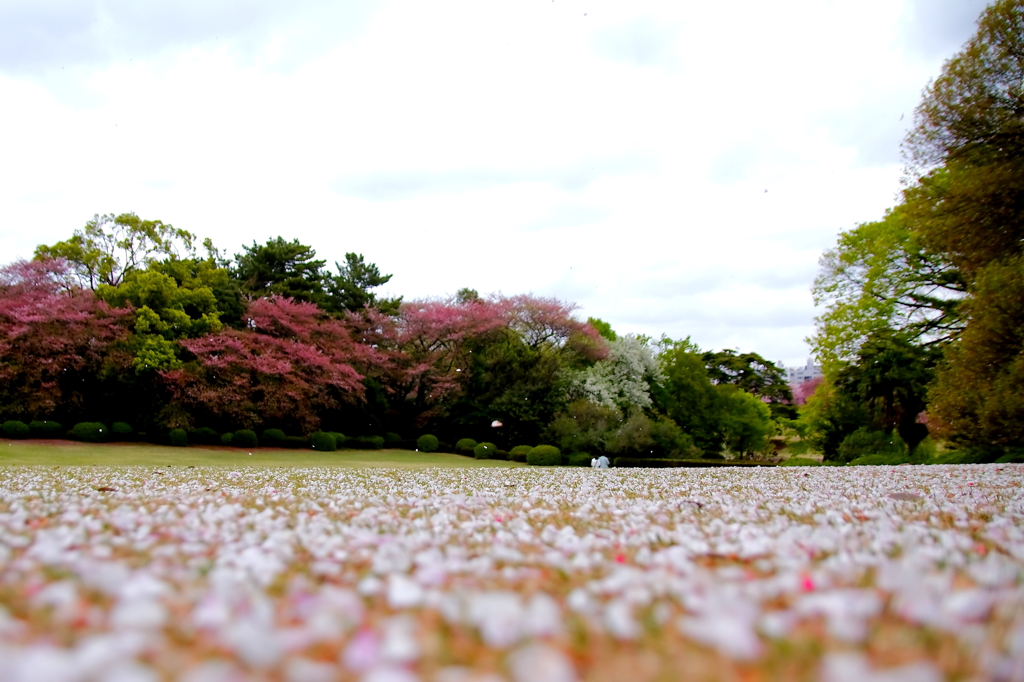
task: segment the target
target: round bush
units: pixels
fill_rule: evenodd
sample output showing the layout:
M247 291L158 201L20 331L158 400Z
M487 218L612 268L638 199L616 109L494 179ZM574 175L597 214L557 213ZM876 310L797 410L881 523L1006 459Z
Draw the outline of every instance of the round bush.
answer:
M220 438L220 442L222 445L229 446L233 444L234 433L230 432L225 432L227 433L222 434Z
M494 443L484 442L476 445L473 449L474 457L481 460L488 459L492 459L498 448Z
M170 445L174 447L188 447L188 434L183 428L175 428L170 431L169 434Z
M109 435L109 431L103 423L95 422L82 422L74 425L69 433L72 438L85 442L103 442L107 440Z
M557 447L549 445L540 445L531 449L527 455L526 461L529 465L540 466L556 466L561 464L562 459L560 451Z
M455 449L458 454L468 453L472 451L475 453L475 449L479 443L472 438L464 438L456 441Z
M60 423L53 421L33 421L29 423L30 435L33 438L44 438L48 439L57 438L62 438L64 435L64 429Z
M344 447L348 438L344 434L337 432L328 432L335 438L336 447L339 448Z
M439 442L437 438L430 434L424 434L419 437L416 442L417 451L426 452L433 452L437 450Z
M220 435L213 429L209 427L200 427L190 432L189 437L191 442L200 444L213 445L220 443L221 439Z
M265 446L277 446L283 443L287 437L283 430L274 428L264 430L261 439Z
M568 455L567 459L569 466L590 467L593 458L591 454L584 452L575 452Z
M30 426L21 421L14 420L4 421L0 429L5 437L11 439L22 439L27 438L30 434Z
M337 447L336 441L333 435L326 432L319 431L312 433L309 439L312 449L320 451L331 452L336 451Z
M231 444L236 447L245 448L254 448L258 446L259 441L255 432L248 429L242 429L235 432Z
M384 439L386 443L396 443L402 440L401 436L397 433L393 432L388 432L384 434Z
M134 431L131 425L125 422L114 422L111 426L111 440L120 441L131 440L134 434Z

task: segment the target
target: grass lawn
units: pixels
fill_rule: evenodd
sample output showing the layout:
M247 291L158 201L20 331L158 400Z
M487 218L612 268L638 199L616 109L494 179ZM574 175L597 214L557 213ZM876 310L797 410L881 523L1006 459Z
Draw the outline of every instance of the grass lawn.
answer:
M429 453L392 449L371 451L361 450L342 450L335 452L265 448L247 450L227 447L195 446L180 448L141 443L92 444L61 440L27 441L0 439L0 465L37 466L199 466L335 467L344 468L398 468L417 469L431 467L456 468L506 468L527 466L520 463L492 460L482 460L446 453Z

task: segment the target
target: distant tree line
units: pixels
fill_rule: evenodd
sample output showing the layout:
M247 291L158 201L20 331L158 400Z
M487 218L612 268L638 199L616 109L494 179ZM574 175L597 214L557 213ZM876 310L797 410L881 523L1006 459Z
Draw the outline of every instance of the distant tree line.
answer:
M408 301L375 293L391 278L355 252L329 270L312 247L278 237L248 246L228 259L207 240L198 253L195 234L129 213L97 216L65 241L38 247L33 261L18 261L0 269L0 420L130 424L135 431L164 434L173 429L225 432L272 429L297 435L320 431L361 436L396 434L407 440L428 432L452 443L465 438L509 447L550 442L566 452L645 457L689 457L724 451L746 456L767 454L781 421L796 415L781 370L755 353L704 352L690 342L616 334L606 322L576 319L574 305L531 295L481 295L468 287L448 297Z

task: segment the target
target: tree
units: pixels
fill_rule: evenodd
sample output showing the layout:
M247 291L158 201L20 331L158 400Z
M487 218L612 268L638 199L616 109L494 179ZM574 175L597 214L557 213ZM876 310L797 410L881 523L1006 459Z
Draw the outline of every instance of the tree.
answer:
M325 275L323 271L325 261L315 259L316 253L312 247L301 244L296 238L289 243L279 236L268 240L265 245L259 245L255 242L250 246L244 247L244 253L235 255L235 266L232 275L239 284L243 293L254 298L274 296L291 298L296 301L323 304L325 299Z
M906 216L908 208L902 205L888 212L881 221L865 223L840 234L837 247L824 253L819 262L821 270L814 283L813 292L816 305L825 307L825 312L815 319L817 331L808 341L829 374L853 361L860 347L870 335L888 330L898 333L906 339L929 345L942 345L958 337L965 324L959 306L966 289L966 283L960 272L944 257L926 250L918 233L910 229Z
M160 373L171 395L171 402L162 417L165 426L189 426L201 423L233 428L272 424L312 431L319 427L324 413L344 403L353 404L360 402L364 394L363 376L355 369L355 365L374 364L378 359L374 350L356 342L341 322L330 318L312 304L279 297L253 300L246 313L246 330L225 329L218 333L178 342L193 357L180 368Z
M371 289L384 285L391 279L392 275L381 275L378 266L372 263L365 263L363 255L354 253L345 253L345 265L336 262L337 274L327 279L327 291L328 295L326 308L333 312L349 311L353 312L360 311L369 306L377 309L386 314L396 314L401 303L401 298L378 299Z
M63 259L72 267L82 286L95 290L100 284L118 287L127 273L147 266L161 256L173 258L193 255L195 236L185 230L175 228L158 220L143 220L133 213L123 213L116 216L112 214L96 215L80 230L75 231L72 238L49 246L40 244L35 251L36 260Z
M573 373L570 377L569 395L575 398L582 398L599 405L618 408L628 414L652 407L650 392L651 385L662 381L661 371L652 349L643 343L634 335L626 335L607 342L608 354L606 358Z
M709 377L700 349L687 338L679 341L663 337L658 343L659 351L658 358L663 378L661 383L653 387L652 394L656 407L682 428L684 432L691 436L698 447L705 450L719 450L722 445L722 434L718 417L717 395Z
M593 327L602 337L609 341L614 341L618 338L616 333L612 328L610 324L598 318L590 317L587 321L589 325Z
M789 419L796 415L792 407L792 392L785 378L784 371L771 362L752 352L740 354L730 349L717 352L705 352L702 357L711 383L715 385L733 385L752 395L766 401L773 416L785 416Z
M94 296L92 291L68 284L75 276L73 268L62 260L49 260L18 261L0 269L0 413L8 418L37 419L95 418L105 413L106 408L101 389L106 376L123 366L125 358L118 351L118 345L127 335L127 311L114 310Z
M757 397L733 385L721 384L716 387L719 418L719 425L726 448L732 452L742 455L765 452L769 446L769 437L775 433L775 427L769 407Z

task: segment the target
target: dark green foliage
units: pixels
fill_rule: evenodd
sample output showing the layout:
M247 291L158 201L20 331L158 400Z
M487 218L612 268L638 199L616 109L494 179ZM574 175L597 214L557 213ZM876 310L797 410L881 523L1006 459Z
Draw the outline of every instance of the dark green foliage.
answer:
M220 438L220 445L230 446L234 444L234 432L227 432L222 434Z
M525 458L525 455L534 447L527 445L519 445L514 447L510 451L510 455L514 457L521 455ZM525 459L521 460L512 460L515 461L525 461Z
M232 446L242 448L254 448L258 446L259 442L257 435L254 431L247 429L242 429L235 432L231 444Z
M526 463L527 459L528 452L511 453L510 451L509 457L509 461L512 461L522 463Z
M566 459L569 466L589 467L591 466L593 457L589 453L583 452L575 452L569 454Z
M62 425L56 421L33 421L29 423L30 434L31 438L48 439L63 438L65 434Z
M256 298L274 295L289 297L299 301L321 304L325 302L324 282L326 277L323 271L325 261L315 259L316 252L313 248L299 243L297 239L287 242L281 236L274 239L269 239L265 245L259 245L254 242L251 247L244 247L245 253L236 255L232 276L238 283L243 293Z
M476 459L493 459L498 447L495 444L487 442L477 444L473 449L473 452Z
M390 444L402 442L403 440L399 434L394 432L388 432L384 434L384 439L386 443Z
M135 436L133 427L128 422L114 422L111 426L111 440L116 441L127 441L134 440Z
M455 449L458 454L468 454L473 452L478 443L476 440L469 438L462 438L456 442Z
M337 450L337 444L333 435L326 432L318 431L311 434L309 439L312 449L320 451L331 452Z
M822 466L822 462L808 458L792 457L780 463L779 466Z
M197 444L210 445L215 445L221 443L221 437L215 430L209 427L200 427L190 432L189 437L190 442Z
M502 461L511 461L509 451L498 449L492 454L491 459Z
M369 290L385 284L391 279L392 275L381 275L378 266L372 263L365 263L363 255L354 253L345 253L345 264L335 263L339 274L325 278L327 297L323 305L325 309L336 313L361 311L367 307L374 308L386 314L396 314L401 303L401 297L394 299L377 299L376 294Z
M756 353L745 353L737 355L735 351L727 349L722 351L704 353L702 359L705 364L709 378L714 385L730 384L767 401L773 418L783 417L796 418L796 411L792 404L793 398L783 370L770 361L766 360Z
M419 437L416 442L417 450L423 452L435 452L438 448L439 442L437 438L430 434L424 434Z
M284 447L283 443L286 440L287 436L283 430L275 428L271 428L263 431L260 441L266 447Z
M301 436L286 436L285 440L280 442L279 447L291 449L303 449L309 446L308 438Z
M772 467L777 465L760 462L743 461L689 460L648 458L639 458L617 457L612 464L617 468L697 468L758 466Z
M103 423L95 422L81 422L74 425L68 435L73 439L85 442L103 442L108 441L109 431Z
M360 437L348 438L345 443L345 447L350 449L365 450L375 450L382 449L385 443L383 436L362 436Z
M556 466L562 464L562 457L559 449L550 445L540 445L531 449L526 458L527 463L534 466Z
M1018 449L1003 455L996 460L996 463L1024 463L1024 450Z
M906 462L905 458L897 456L882 454L872 454L856 458L848 463L849 466L859 466L863 465L880 466L898 465Z
M705 451L702 456L702 459L711 460L723 460L726 458L721 453L712 451Z
M0 429L5 437L11 439L23 439L29 437L30 433L30 426L21 421L14 420L4 421Z
M169 433L169 437L170 445L174 447L187 447L189 442L188 439L188 434L183 428L174 428Z
M901 461L907 461L907 450L905 445L896 433L887 434L883 431L873 430L866 427L862 427L851 434L840 444L838 452L838 461L850 462L868 455L880 455L884 457Z
M329 432L334 437L336 445L339 448L344 447L348 439L345 435L339 432Z

